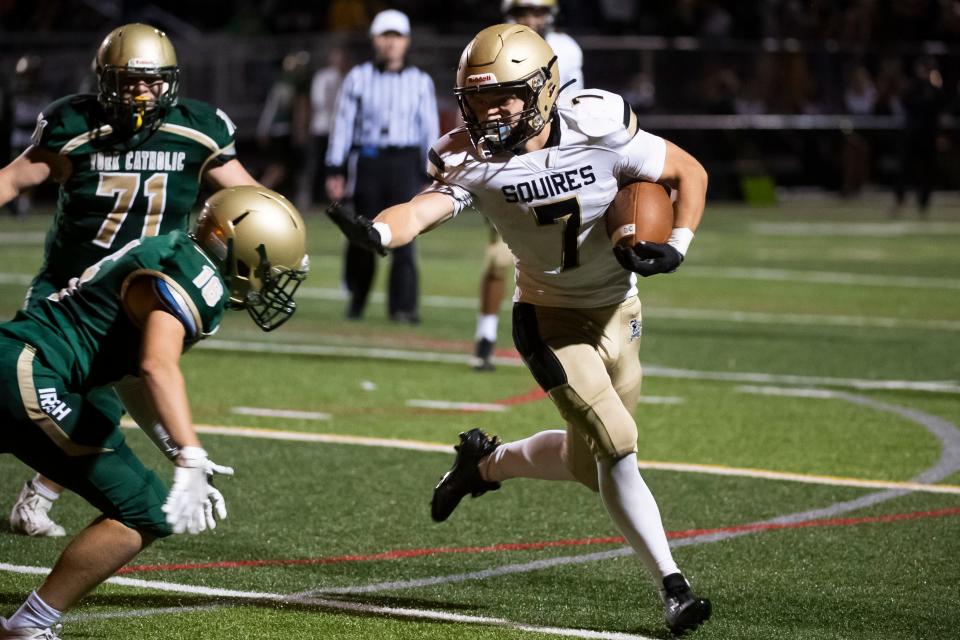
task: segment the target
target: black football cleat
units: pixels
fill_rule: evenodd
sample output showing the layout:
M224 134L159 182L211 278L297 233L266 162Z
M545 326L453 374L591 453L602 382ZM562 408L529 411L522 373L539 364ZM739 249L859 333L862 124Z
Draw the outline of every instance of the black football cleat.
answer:
M710 600L699 597L694 594L685 578L679 572L666 576L663 580L664 589L662 595L667 626L674 635L679 636L694 630L710 618L712 610Z
M431 503L431 516L434 521L439 522L445 521L451 514L465 495L469 494L473 497L477 497L489 491L497 490L501 486L499 482L488 482L481 477L478 465L481 459L495 450L501 443L498 437L490 437L479 429L475 428L459 434L461 444L455 445L456 455L454 464L435 487Z
M494 343L486 338L482 338L476 341L474 356L471 360L471 365L475 371L495 371L495 366L492 361L494 347Z

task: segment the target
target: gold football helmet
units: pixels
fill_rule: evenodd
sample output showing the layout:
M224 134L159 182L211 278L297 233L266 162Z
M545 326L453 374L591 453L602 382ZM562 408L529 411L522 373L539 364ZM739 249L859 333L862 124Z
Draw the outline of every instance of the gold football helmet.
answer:
M99 101L103 106L111 123L122 130L134 132L154 126L160 122L169 108L177 104L179 89L179 69L173 45L164 32L145 24L134 23L121 26L110 32L99 47L96 58L96 69L99 86ZM155 101L126 96L131 85L135 85L140 79L150 84L162 81L160 92Z
M514 24L499 24L480 31L464 50L458 66L455 93L465 123L478 150L494 153L515 148L541 131L552 115L560 89L557 59L551 47L533 30L525 26ZM507 119L480 121L469 104L470 96L481 92L513 90L524 103L523 111Z
M265 331L271 331L291 317L296 308L294 293L306 277L310 264L305 249L305 226L297 209L282 195L260 186L242 186L220 190L207 200L199 216L192 236L197 243L219 266L230 293L230 308L246 309L256 324Z

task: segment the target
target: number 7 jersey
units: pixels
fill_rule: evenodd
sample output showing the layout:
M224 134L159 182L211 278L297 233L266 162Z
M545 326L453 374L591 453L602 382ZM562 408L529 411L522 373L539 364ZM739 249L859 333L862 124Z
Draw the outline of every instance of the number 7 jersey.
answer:
M72 95L53 102L38 117L32 145L68 158L72 164L72 174L60 188L56 218L47 237L43 272L58 286L64 286L69 278L77 276L87 267L133 240L186 229L190 212L198 196L200 178L206 169L218 166L235 157L234 138L235 127L225 113L199 101L181 99L155 130L140 132L126 137L118 136L103 119L102 111L95 95Z
M444 135L430 150L427 171L435 181L426 191L448 194L455 202L455 215L467 207L479 211L494 224L515 257L517 285L513 301L545 306L587 308L617 304L636 294L636 275L624 270L614 258L603 217L621 185L636 180L656 181L662 176L667 146L663 139L638 129L635 114L621 97L602 90L582 90L558 100L550 141L544 149L519 155L506 152L483 158L474 146L465 127Z

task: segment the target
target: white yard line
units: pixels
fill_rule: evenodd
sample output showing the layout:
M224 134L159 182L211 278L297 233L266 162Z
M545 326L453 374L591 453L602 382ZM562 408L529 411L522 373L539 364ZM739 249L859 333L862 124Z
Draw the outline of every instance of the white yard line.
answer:
M767 268L721 267L691 265L683 268L683 274L694 277L725 279L760 280L767 281L880 287L921 288L955 290L960 289L960 278L907 276L883 276L867 274L843 272L809 271Z
M32 275L12 273L0 273L0 285L8 285L25 286L29 285L33 278Z
M208 587L164 581L157 581L117 577L112 577L105 582L117 585L164 592L205 596L252 602L292 603L310 605L333 611L377 615L422 620L430 620L500 627L548 635L596 640L654 640L647 636L615 632L609 632L570 628L531 625L502 618L460 614L429 609L384 606L306 595L288 595L268 592L246 591ZM49 568L0 563L0 570L12 573L45 575L49 572ZM182 608L170 608L170 613L182 613ZM101 614L89 619L103 619L105 615ZM126 612L120 611L117 617L126 617ZM199 612L207 607L195 607ZM154 609L155 613L165 609Z
M905 319L888 317L810 314L751 312L702 309L659 307L652 307L649 311L645 309L644 314L647 319L666 318L684 320L700 320L755 324L784 324L802 326L828 326L889 329L913 329L947 331L960 331L960 321L940 320Z
M237 406L230 409L231 413L238 415L245 415L261 417L272 417L290 419L295 419L325 421L332 417L329 413L309 411L286 410L254 407Z
M784 472L760 469L731 467L720 465L695 464L640 460L637 465L641 468L686 473L694 473L824 485L878 489L906 490L920 492L960 495L960 486L928 484L909 482L874 480ZM237 427L200 424L195 426L198 433L270 440L323 443L378 447L452 454L454 445L428 442L335 434L324 434L245 427ZM126 418L120 423L127 428L137 428L133 422Z
M0 244L5 245L43 245L47 233L40 231L18 231L16 232L0 232Z
M754 372L720 372L689 370L648 365L644 367L644 376L652 377L777 384L835 386L866 390L902 390L923 391L955 394L960 392L960 382L951 380L943 381L873 380L867 379L758 373ZM440 362L452 364L469 364L470 356L463 354L368 347L294 343L262 342L242 340L208 339L197 344L198 349L234 352L245 352L376 359L417 362ZM503 366L524 366L518 358L495 357L494 362Z
M857 223L837 222L757 222L750 225L752 232L764 235L795 236L838 236L843 235L861 237L900 237L906 235L960 235L960 224L952 222L902 222L891 221L887 222L861 222Z
M710 309L658 307L652 306L644 311L647 318L718 321L755 324L784 324L806 326L833 326L896 329L903 328L945 331L960 331L960 321L847 315L751 312ZM718 279L745 279L766 281L868 286L960 290L960 279L905 277L823 272L808 272L770 269L689 267L690 276ZM475 298L422 295L421 303L423 307L474 309L477 303ZM339 290L315 287L300 287L297 294L298 299L344 300L346 294ZM0 273L0 285L27 286L31 281L33 276L22 274ZM385 300L383 293L375 292L370 295L375 304Z
M650 396L642 395L639 400L641 404L664 405L677 405L685 402L684 398L673 396Z
M700 320L713 320L743 323L842 326L881 328L915 328L937 330L960 331L960 322L887 317L813 314L745 312L711 309L675 308L651 306L644 310L645 317L653 319L660 318ZM867 275L863 281L850 282L861 277L857 274L808 274L796 271L794 277L786 277L787 272L779 272L785 277L773 278L746 275L755 271L768 272L773 270L731 270L739 275L720 276L741 279L812 282L828 284L871 284L877 286L900 286L910 288L925 286L932 288L960 289L960 281L951 279L914 278L888 281L882 278L876 280ZM474 309L477 303L475 298L444 296L423 296L420 303L426 307ZM301 287L297 293L298 298L330 300L345 300L346 294L339 290L308 287ZM701 267L694 275L715 278L724 270ZM374 292L370 296L377 305L385 300L384 293ZM836 276L836 281L831 282L831 276ZM921 280L927 285L917 285Z
M455 410L469 412L505 412L508 408L502 404L488 403L466 402L458 402L438 400L420 399L411 399L406 401L405 405L409 407L442 410Z

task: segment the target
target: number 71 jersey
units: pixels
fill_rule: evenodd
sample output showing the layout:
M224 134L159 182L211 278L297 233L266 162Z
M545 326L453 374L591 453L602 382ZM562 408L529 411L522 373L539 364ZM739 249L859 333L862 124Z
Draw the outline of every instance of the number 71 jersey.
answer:
M224 113L203 102L181 99L155 130L119 137L105 121L96 95L70 95L52 103L38 117L32 145L69 158L73 172L60 189L56 218L47 238L44 272L61 286L89 266L133 240L164 234L174 230L186 230L190 212L198 196L200 176L206 169L218 166L235 157L234 125Z
M635 114L620 96L602 90L582 90L559 100L550 141L545 149L519 155L507 152L484 156L475 148L465 127L443 136L430 151L427 169L435 181L426 191L443 193L454 199L456 215L466 208L478 210L494 224L515 257L517 285L513 300L545 306L588 308L617 304L636 293L636 275L623 270L613 255L603 216L622 184L638 180L657 181L662 175L666 152L665 140L638 129Z

